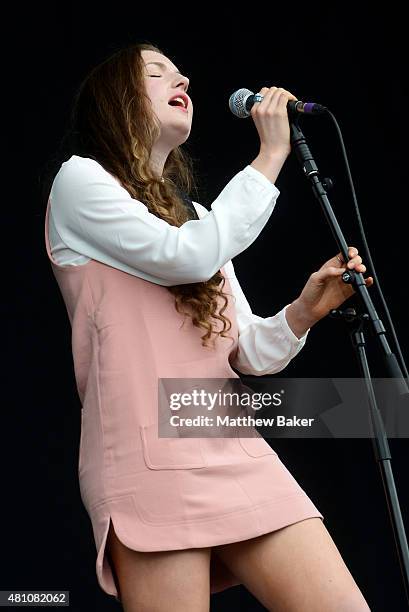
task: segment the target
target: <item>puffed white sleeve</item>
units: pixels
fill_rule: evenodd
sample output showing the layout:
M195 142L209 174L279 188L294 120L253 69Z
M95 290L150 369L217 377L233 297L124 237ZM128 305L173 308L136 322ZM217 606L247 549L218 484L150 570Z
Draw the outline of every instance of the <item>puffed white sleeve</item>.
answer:
M68 162L64 162L54 180L50 195L53 220L62 242L75 252L164 286L207 281L228 261L251 245L265 226L275 206L280 190L261 173L250 165L235 174L211 205L211 210L201 219L189 220L180 227L173 226L150 212L144 203L131 197L127 190L94 159L72 156Z
M288 364L299 352L305 344L309 329L299 339L293 332L289 326L285 314L286 308L291 304L288 304L275 315L264 318L253 313L246 297L235 274L233 265L230 260L224 267L225 276L229 279L235 304L239 336L238 341L238 350L230 365L243 374L259 376L276 373L284 369Z

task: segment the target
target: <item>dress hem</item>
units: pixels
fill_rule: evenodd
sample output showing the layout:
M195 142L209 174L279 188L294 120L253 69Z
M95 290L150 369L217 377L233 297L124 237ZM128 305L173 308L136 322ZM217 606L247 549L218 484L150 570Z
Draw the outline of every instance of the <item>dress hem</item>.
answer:
M186 528L186 523L178 525L158 525L141 522L144 528L160 529L165 527L168 531L178 527L183 527L183 536L179 533L175 538L179 541L171 545L163 545L159 548L146 547L135 542L135 538L129 538L126 530L122 529L121 520L118 516L118 508L112 508L110 502L101 505L99 509L102 513L99 518L103 525L103 536L99 548L96 561L96 572L99 585L103 591L120 601L109 562L106 553L106 542L110 523L111 521L116 535L123 545L135 551L150 552L169 550L180 550L192 548L204 548L233 543L254 538L304 520L310 518L318 517L324 520L322 515L305 492L302 492L266 503L253 506L246 512L232 513L231 535L226 534L224 517L202 521L214 526L220 520L222 531L213 530L206 534L206 544L200 538L195 540L195 532ZM227 576L221 576L213 577L210 593L214 594L242 583L229 571ZM285 503L285 511L273 512ZM253 515L255 520L249 521L248 514ZM293 500L294 504L288 505L288 500ZM132 526L137 529L136 523ZM133 494L128 497L133 498Z

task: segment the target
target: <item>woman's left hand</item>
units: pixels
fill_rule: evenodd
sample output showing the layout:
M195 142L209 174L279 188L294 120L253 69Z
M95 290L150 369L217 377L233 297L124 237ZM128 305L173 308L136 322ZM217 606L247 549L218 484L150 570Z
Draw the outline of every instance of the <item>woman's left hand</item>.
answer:
M341 253L330 259L317 271L312 273L297 300L304 312L305 317L313 323L316 322L328 314L332 309L336 308L355 293L353 286L349 283L345 283L342 279L342 274L347 270L353 269L357 272L362 273L366 272L366 266L362 263L362 259L358 254L358 249L354 247L349 247L348 254L351 258L346 267ZM365 279L366 286L369 287L373 285L373 276Z

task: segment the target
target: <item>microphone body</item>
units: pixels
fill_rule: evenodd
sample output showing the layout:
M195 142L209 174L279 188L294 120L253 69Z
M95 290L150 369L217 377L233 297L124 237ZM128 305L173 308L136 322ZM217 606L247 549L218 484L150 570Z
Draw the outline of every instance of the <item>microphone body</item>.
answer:
M229 102L229 108L233 114L240 118L245 118L249 116L252 107L255 102L256 96L253 92L245 88L241 88L233 93L230 97ZM287 104L287 110L289 114L294 116L300 113L314 115L321 114L327 111L326 107L316 103L289 100Z

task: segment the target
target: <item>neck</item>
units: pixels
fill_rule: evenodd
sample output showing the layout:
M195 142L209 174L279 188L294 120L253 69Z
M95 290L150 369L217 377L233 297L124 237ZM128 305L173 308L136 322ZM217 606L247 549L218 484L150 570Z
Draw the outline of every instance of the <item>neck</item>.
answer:
M162 177L163 172L166 161L168 156L170 152L169 148L160 145L156 145L152 150L150 158L150 165L153 171L158 177Z

